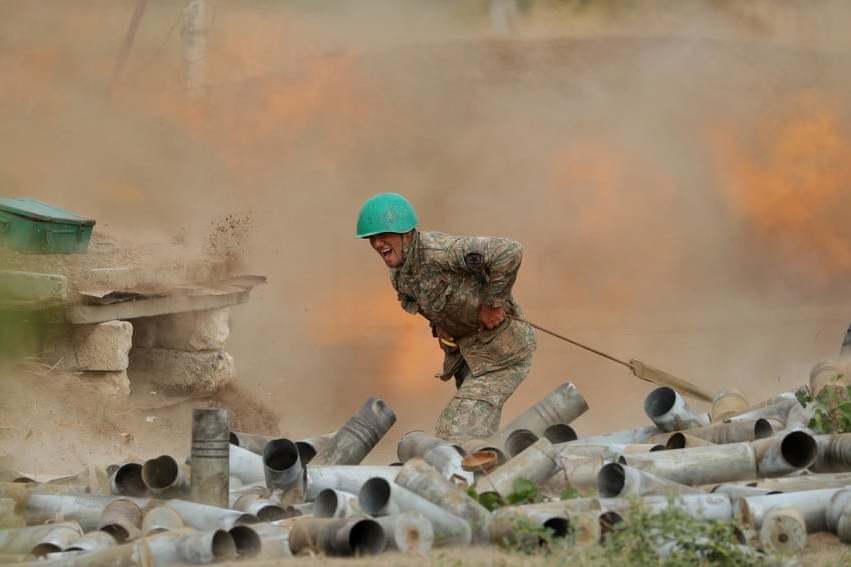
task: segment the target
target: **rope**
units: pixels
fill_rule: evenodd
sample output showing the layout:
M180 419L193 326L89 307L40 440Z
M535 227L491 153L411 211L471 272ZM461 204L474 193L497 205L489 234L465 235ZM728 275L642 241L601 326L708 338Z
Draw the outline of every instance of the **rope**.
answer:
M614 362L622 365L632 370L632 366L627 362L617 358L611 355L561 335L555 332L540 326L525 319L516 316L508 315L507 316L515 320L525 323L538 330L583 349Z

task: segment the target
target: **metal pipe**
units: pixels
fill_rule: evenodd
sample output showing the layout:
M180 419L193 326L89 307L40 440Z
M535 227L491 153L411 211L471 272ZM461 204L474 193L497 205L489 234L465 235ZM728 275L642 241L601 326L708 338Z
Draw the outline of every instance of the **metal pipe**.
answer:
M424 555L430 551L434 543L434 533L431 522L417 512L407 512L400 514L379 517L374 519L384 530L387 548L405 553L413 553Z
M774 430L769 420L762 418L752 420L746 420L714 423L705 427L690 429L680 432L691 436L700 438L715 444L723 444L750 441L772 437Z
M541 547L546 543L536 532L521 528L531 523L541 528L546 528L550 530L553 537L563 538L571 532L571 522L566 510L517 510L514 506L498 510L494 515L489 527L489 540L495 544L533 548Z
M318 495L314 502L314 509L313 513L316 517L323 518L345 518L362 514L357 506L358 497L350 493L333 489L324 489Z
M141 507L147 506L148 500L113 496L82 495L30 494L23 506L25 513L25 518L28 524L32 525L50 522L59 517L63 518L68 521L76 521L84 531L88 531L98 529L101 516L107 505L116 500L123 499L131 500Z
M617 463L608 463L602 466L598 475L597 486L600 496L608 498L617 498L631 496L640 496L666 494L703 493L702 490L677 483L637 469Z
M318 436L298 441L296 443L303 465L307 465L315 457L317 453L327 448L338 431L335 431Z
M453 545L469 545L471 541L471 528L467 522L443 509L426 499L394 483L382 478L373 478L366 482L361 489L359 495L359 504L362 510L373 516L397 514L401 512L419 512L432 523L434 531L434 544L438 546Z
M847 360L841 360L834 359L821 361L812 368L809 375L810 381L810 391L814 397L826 386L840 387L844 390L848 385L851 385L851 377L849 377L849 365Z
M759 540L764 550L771 553L799 555L807 545L807 529L802 514L795 508L784 507L771 509L766 514L759 532Z
M474 473L464 470L463 463L465 452L461 446L450 443L442 439L428 435L421 431L416 430L407 433L402 437L397 446L397 455L402 463L406 462L412 458L418 457L422 458L436 469L447 479L455 479L470 485L475 481Z
M782 476L808 467L814 463L818 453L816 440L805 431L797 430L785 434L766 439L758 440L751 443L756 452L758 473L760 477Z
M142 531L145 536L152 535L166 531L183 529L184 525L183 520L179 513L173 509L162 505L158 505L146 510L142 522Z
M188 495L189 487L187 475L183 474L178 463L172 456L162 455L154 459L149 459L143 463L141 474L142 480L149 494L171 496Z
M664 386L651 391L645 399L644 408L646 414L658 428L664 431L675 431L708 425L708 418L704 415L699 415L691 409L677 391L670 387Z
M451 483L427 463L423 460L414 458L408 461L401 469L395 480L396 484L422 497L452 514L463 519L471 526L473 543L483 543L489 541L488 527L491 517L490 512L468 495L466 491Z
M688 435L683 432L675 432L670 434L666 443L666 449L670 450L674 450L697 447L714 445L715 444L700 438Z
M552 443L555 444L563 443L577 440L578 436L574 428L567 424L560 423L551 425L544 430L543 436Z
M465 443L465 449L471 452L487 449L496 449L510 456L514 456L523 450L523 446L517 447L514 455L506 449L506 443L513 432L520 430L528 431L537 438L543 437L548 427L559 424L568 424L588 410L587 403L572 383L566 382L558 387L523 413L507 424L489 439L480 441L479 445L472 448ZM527 438L528 445L535 441Z
M270 499L263 494L258 492L249 492L237 495L231 492L231 508L256 517L262 522L271 522L286 518L290 515L280 503Z
M73 530L82 535L83 531L78 523L69 521L60 523L37 525L26 527L5 529L0 530L0 554L7 555L29 554L33 548L49 534L53 530L59 528L65 528Z
M198 531L185 529L162 532L141 540L137 544L145 544L154 559L153 565L164 565L185 563L196 564L209 564L224 559L233 559L237 557L236 545L232 536L229 532L223 529L217 529L206 531Z
M356 414L351 417L336 433L327 446L321 449L311 461L316 464L333 465L355 465L360 463L396 421L396 416L392 409L382 400L375 398L369 398Z
M727 418L728 422L747 421L752 421L760 418L769 419L775 419L784 423L786 422L790 411L793 407L800 407L793 393L787 393L755 406L751 406L746 412Z
M511 432L510 433L505 440L504 445L505 453L511 458L517 455L536 442L540 437L527 429L518 429Z
M199 531L210 531L220 529L228 530L236 525L257 522L257 518L248 514L235 510L207 505L178 499L165 500L163 505L173 509L182 517L185 525Z
M786 493L772 494L742 498L736 501L735 505L737 517L744 523L756 529L760 529L766 514L771 508L794 508L801 512L805 521L809 534L827 530L826 517L826 510L832 498L840 489L821 489Z
M296 555L306 551L321 552L330 555L342 556L361 555L372 555L382 552L385 546L385 537L384 532L380 525L372 519L364 518L335 519L331 518L305 518L298 519L293 523L289 533L289 542L292 553Z
M262 456L232 444L229 444L229 470L231 478L236 477L244 484L265 483L265 470Z
M291 557L292 555L289 542L289 528L287 528L270 523L261 523L251 525L251 529L255 532L260 539L260 550L256 557L258 559L273 559Z
M851 433L842 433L844 434L823 435L819 435L815 437L817 445L817 456L815 461L811 467L812 471L821 473L828 472L841 472L851 470Z
M197 503L223 507L228 506L229 470L229 422L227 410L219 408L194 408L192 416L192 434L191 457L192 463L190 479L190 500Z
M266 483L270 489L283 491L284 499L288 501L301 501L304 491L305 476L299 453L295 443L287 439L276 439L268 442L264 449L263 459Z
M255 556L259 554L262 546L261 538L253 528L248 526L235 526L228 531L234 541L237 557L242 558L246 558Z
M328 488L340 490L354 494L358 493L363 485L372 478L381 477L391 481L395 479L399 471L399 467L381 466L362 466L347 465L325 466L309 465L307 469L307 482L305 498L308 502L313 501L321 491Z
M69 552L76 551L87 553L99 551L113 547L118 544L115 538L105 531L95 530L84 535L73 544L64 550Z
M709 415L711 423L723 422L725 419L744 412L748 410L749 405L747 400L743 393L739 390L734 388L728 388L718 392L713 399Z
M835 473L831 474L804 474L773 478L767 478L745 483L729 484L722 485L713 489L713 493L722 487L731 486L746 486L768 492L789 492L833 488L841 488L851 485L851 473Z
M844 488L837 491L831 498L827 506L825 517L826 529L831 532L836 533L840 519L845 510L851 506L851 490Z
M277 437L258 434L242 432L230 431L229 436L229 443L259 455L262 455L266 443Z
M662 430L655 426L644 426L621 431L608 433L594 436L582 437L573 442L577 444L605 445L616 444L639 444L648 443L653 436L662 433Z
M36 557L43 557L49 554L64 550L72 545L82 537L82 533L78 527L66 526L58 526L46 533L29 552Z
M480 494L490 492L496 493L504 499L514 492L514 482L518 479L526 479L534 483L542 482L553 476L559 468L556 448L544 437L497 469L477 481L475 487Z
M109 481L111 494L135 497L142 497L146 495L147 491L146 487L142 479L142 465L138 463L126 463L117 467L110 476Z
M753 479L757 477L756 454L754 448L748 443L729 444L690 448L673 451L664 451L642 454L626 454L621 457L621 463L626 464L666 479L691 486L722 483L733 481Z
M113 536L117 542L124 543L130 540L138 538L141 534L142 519L143 515L142 510L136 503L125 499L120 499L112 502L105 507L103 511L97 528Z
M730 498L722 494L682 494L675 496L646 496L641 498L642 505L650 512L658 512L673 506L681 510L689 516L708 520L729 521L734 517L734 507ZM617 498L600 498L599 503L603 510L608 511L623 512L628 511L633 501L629 499Z
M558 494L568 488L583 490L588 490L596 488L599 471L607 460L599 456L593 457L572 456L562 454L558 456L559 470L546 481L546 486Z

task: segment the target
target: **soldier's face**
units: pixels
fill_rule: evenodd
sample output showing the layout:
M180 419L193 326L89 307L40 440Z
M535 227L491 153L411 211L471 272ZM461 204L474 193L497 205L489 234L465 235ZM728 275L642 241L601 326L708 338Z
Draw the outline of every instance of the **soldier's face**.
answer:
M368 238L372 247L383 259L387 267L394 268L398 267L403 263L402 248L403 235L392 233L381 233Z

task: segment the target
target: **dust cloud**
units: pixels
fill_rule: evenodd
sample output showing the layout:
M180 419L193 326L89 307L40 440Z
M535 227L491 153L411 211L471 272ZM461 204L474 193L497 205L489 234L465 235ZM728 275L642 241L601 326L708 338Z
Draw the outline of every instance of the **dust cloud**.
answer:
M754 401L804 382L811 364L835 354L851 315L845 282L851 273L848 175L851 140L847 26L851 11L846 2L523 1L506 26L495 26L488 2L421 2L209 1L205 96L188 98L182 87L181 2L150 1L122 77L110 89L109 78L135 2L94 0L58 4L7 0L0 5L1 194L40 198L99 219L97 229L140 241L203 240L215 218L250 215L252 226L241 262L244 269L270 277L247 305L234 309L229 350L237 361L242 385L269 403L280 415L280 432L297 437L334 430L368 395L383 397L400 418L374 459L389 460L398 437L408 429L430 429L453 388L433 378L441 357L425 323L400 310L381 261L353 235L356 212L364 199L381 190L405 193L418 209L425 230L510 236L524 243L524 262L514 293L530 319L625 358L636 357L710 388L738 386ZM582 435L644 423L641 402L649 387L618 367L541 335L532 373L504 408L508 419L567 379L574 381L592 408L576 425Z

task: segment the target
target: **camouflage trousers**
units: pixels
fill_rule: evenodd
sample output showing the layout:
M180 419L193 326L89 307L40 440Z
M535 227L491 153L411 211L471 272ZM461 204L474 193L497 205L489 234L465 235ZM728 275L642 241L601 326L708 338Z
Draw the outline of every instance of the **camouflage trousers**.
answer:
M531 367L532 354L518 362L506 368L476 376L467 376L454 396L438 418L436 426L436 436L454 442L461 442L471 439L487 438L498 430L503 405L527 375Z

